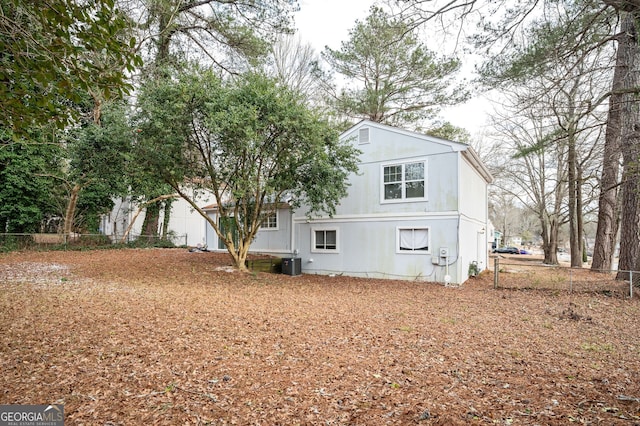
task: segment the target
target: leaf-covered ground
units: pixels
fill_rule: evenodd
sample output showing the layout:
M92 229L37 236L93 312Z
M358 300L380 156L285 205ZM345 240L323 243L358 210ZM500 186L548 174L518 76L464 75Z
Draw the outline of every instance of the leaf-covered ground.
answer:
M66 425L206 425L430 425L495 424L550 425L581 424L640 425L640 301L602 295L493 289L492 274L486 273L456 289L427 283L303 275L295 277L263 273L243 275L223 268L229 263L225 255L164 249L79 252L12 253L0 255L0 404L35 404L64 403Z

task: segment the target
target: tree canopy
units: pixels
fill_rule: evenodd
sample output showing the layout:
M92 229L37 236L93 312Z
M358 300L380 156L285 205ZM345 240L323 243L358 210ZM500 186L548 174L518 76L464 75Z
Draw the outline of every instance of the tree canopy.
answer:
M395 18L374 5L364 23L359 21L349 33L349 40L343 42L339 51L325 47L323 56L333 69L346 79L346 87L336 94L335 103L337 109L345 115L394 125L414 127L424 119L433 117L441 106L455 104L467 99L468 93L464 88L453 86L453 79L460 67L460 61L450 58L439 58L420 41L410 22Z
M278 34L289 32L295 0L136 0L137 8L140 14L137 27L144 39L149 41L150 64L155 64L163 67L170 63L177 64L185 60L197 61L211 65L231 73L241 73L250 64L265 56Z
M332 215L340 199L346 195L348 174L357 171L357 151L348 144L339 141L337 130L317 113L306 106L300 96L263 75L249 74L234 80L222 80L211 71L199 70L178 75L175 81L166 79L151 81L140 90L137 145L150 170L156 170L165 181L207 219L227 248L238 268L243 269L249 246L265 216L283 202L285 195L293 208L309 205L309 214L323 212ZM208 190L214 196L221 222L233 221L237 235L210 218L197 205L195 196L184 187Z
M99 215L107 213L113 206L112 198L127 193L130 182L127 175L127 167L130 156L132 135L127 115L128 109L124 102L109 102L104 105L100 123L89 120L65 133L65 154L68 164L59 177L63 183L67 200L64 212L64 234L80 229L97 232Z
M54 122L61 128L69 124L78 113L73 104L81 99L83 93L92 92L101 99L121 95L130 88L126 74L142 64L135 52L136 41L129 33L129 21L114 4L113 0L82 1L78 0L1 0L0 5L0 49L3 53L0 63L0 126L19 133L29 126Z
M55 206L55 198L53 189L56 185L53 175L61 169L61 150L59 144L49 143L46 133L38 129L29 132L27 139L26 131L24 136L16 139L8 132L0 131L0 199L0 232L18 233L33 232L40 232L47 220L54 216Z

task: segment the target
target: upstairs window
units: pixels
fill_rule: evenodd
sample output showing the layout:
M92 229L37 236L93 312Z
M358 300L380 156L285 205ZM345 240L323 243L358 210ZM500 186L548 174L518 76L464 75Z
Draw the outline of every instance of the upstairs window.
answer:
M426 199L425 187L426 179L426 161L423 160L418 162L408 162L406 163L383 165L383 191L382 198L383 202L387 202L409 200L418 201Z

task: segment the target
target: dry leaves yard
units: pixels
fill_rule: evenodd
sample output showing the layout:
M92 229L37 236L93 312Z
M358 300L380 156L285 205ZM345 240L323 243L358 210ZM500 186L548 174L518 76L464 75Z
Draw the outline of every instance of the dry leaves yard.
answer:
M115 251L18 253L0 254L0 404L35 404L64 403L66 425L206 425L434 425L491 424L554 425L577 424L640 425L640 301L600 294L494 289L490 272L456 289L428 283L356 279L305 275L296 277L263 273L243 275L220 268L229 263L224 255L179 250L128 250Z

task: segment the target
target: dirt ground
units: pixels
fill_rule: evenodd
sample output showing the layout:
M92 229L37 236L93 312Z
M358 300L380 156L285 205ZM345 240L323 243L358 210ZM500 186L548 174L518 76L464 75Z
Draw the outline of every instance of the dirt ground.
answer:
M490 424L515 425L640 425L640 301L600 294L494 289L492 273L485 273L456 289L428 283L304 275L295 277L265 273L243 274L228 271L226 255L190 252L180 249L123 250L0 254L0 404L64 404L66 425L437 425Z

